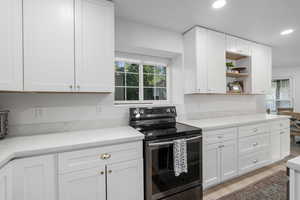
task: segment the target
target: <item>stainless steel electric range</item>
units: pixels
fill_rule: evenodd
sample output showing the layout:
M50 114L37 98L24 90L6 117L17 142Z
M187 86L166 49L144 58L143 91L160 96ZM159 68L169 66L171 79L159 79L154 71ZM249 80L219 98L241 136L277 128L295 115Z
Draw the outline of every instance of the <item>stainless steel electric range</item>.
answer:
M176 117L177 115L175 107L155 107L151 108L130 108L130 125L145 135L144 146L144 162L145 196L145 200L157 200L161 199L166 200L189 200L193 199L198 200L202 200L202 130L194 127L181 124L176 122ZM180 139L185 139L186 143L187 161L187 172L176 176L174 171L173 148L174 141Z

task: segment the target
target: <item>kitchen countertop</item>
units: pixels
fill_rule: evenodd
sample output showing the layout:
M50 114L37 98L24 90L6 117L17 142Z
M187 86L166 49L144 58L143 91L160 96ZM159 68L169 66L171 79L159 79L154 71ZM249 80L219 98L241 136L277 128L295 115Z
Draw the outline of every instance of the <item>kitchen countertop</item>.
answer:
M131 127L127 126L122 127L109 128L94 130L87 130L72 132L67 132L48 134L43 135L31 136L8 138L0 141L0 168L13 159L31 156L75 150L86 148L97 147L105 145L109 145L128 142L138 141L144 139L144 135L139 132Z
M294 158L288 161L287 163L287 167L288 167L295 170L300 171L300 156L295 158Z
M262 123L267 121L283 119L288 119L291 117L289 116L279 115L259 114L255 114L253 115L242 115L227 117L214 118L195 120L184 120L178 121L178 122L192 126L194 126L200 128L204 131L214 130L223 128L227 128L245 125L257 123Z

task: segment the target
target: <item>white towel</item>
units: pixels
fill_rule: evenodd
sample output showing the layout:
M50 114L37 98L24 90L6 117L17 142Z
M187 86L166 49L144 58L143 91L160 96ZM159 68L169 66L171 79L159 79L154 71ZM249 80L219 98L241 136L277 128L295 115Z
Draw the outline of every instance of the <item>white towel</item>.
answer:
M188 172L187 161L187 143L185 139L174 140L173 150L174 158L174 168L175 176L179 176L183 173L187 173Z

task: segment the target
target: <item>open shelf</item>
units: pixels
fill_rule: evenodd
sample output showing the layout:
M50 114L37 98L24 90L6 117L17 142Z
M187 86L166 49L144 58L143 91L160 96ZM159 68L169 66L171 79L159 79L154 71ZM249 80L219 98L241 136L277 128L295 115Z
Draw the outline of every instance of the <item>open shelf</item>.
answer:
M226 58L232 60L239 60L242 59L247 58L250 56L246 56L241 54L230 52L226 52Z
M248 77L248 73L238 73L226 72L226 75L227 77L238 78Z
M253 95L253 94L245 92L233 92L227 91L226 94L229 95Z
M248 68L249 67L242 66L238 66L236 67L232 67L229 69L234 70L239 70L239 71L243 70L247 70Z

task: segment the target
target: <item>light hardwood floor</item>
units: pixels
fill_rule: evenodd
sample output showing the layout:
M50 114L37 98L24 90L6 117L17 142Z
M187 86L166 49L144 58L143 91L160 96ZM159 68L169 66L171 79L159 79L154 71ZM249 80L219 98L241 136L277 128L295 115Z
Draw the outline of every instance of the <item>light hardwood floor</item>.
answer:
M279 162L255 171L245 175L216 186L208 189L209 190L204 191L204 200L216 200L221 197L241 189L246 187L251 184L256 182L281 170L286 170L285 162ZM292 144L291 149L291 154L294 155L300 155L300 144Z

